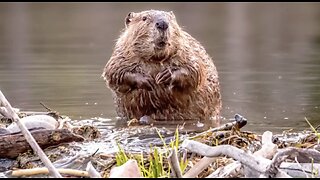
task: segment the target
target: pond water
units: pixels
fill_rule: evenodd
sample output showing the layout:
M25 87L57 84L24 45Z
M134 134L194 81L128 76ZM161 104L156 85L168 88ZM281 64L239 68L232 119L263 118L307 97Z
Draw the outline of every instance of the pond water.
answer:
M218 70L221 84L223 107L222 116L227 119L233 118L235 113L239 113L248 119L246 130L261 132L268 130L275 132L281 132L289 129L300 130L308 127L305 117L316 127L320 122L320 4L316 3L0 3L0 89L12 105L23 110L45 111L40 102L72 119L82 119L98 117L113 119L109 122L111 128L115 125L116 115L111 94L100 75L111 53L114 44L124 26L124 17L131 11L137 12L149 9L171 10L175 13L178 23L188 32L202 43L213 58Z

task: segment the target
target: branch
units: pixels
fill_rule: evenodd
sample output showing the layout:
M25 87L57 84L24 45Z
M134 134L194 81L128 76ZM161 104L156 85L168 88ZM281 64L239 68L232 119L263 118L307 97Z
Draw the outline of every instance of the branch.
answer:
M291 147L288 148L277 153L273 158L271 162L266 171L272 176L274 177L278 172L281 164L284 160L289 159L293 160L297 159L300 163L309 163L313 161L313 162L318 163L320 159L320 152L316 151L318 150L308 149L303 149Z
M241 162L243 164L261 173L265 173L266 170L270 162L270 160L264 158L258 157L256 157L250 154L248 154L244 151L233 146L229 145L221 145L213 147L207 145L196 141L185 139L181 146L186 148L192 152L199 154L203 156L212 157L214 157L222 155L226 155L236 160Z
M86 170L88 173L91 179L92 178L102 178L102 177L98 171L94 168L91 162L88 162L86 169Z
M0 114L5 117L7 118L11 117L10 116L5 107L0 107Z
M205 178L222 178L237 177L237 174L239 174L239 172L242 166L240 162L239 161L235 161L221 168L219 168L214 172Z
M231 130L233 126L234 127L237 129L239 129L246 125L247 123L246 119L241 116L237 114L235 116L235 121L221 125L221 126L214 128L208 130L191 137L187 138L189 139L193 139L202 135L204 135L211 132L216 132L218 131Z
M20 119L17 114L16 114L12 108L12 107L3 94L1 90L0 91L0 101L1 101L3 106L7 109L7 111L11 116L17 124L21 130L22 133L25 137L28 142L32 148L38 155L47 168L48 168L49 172L52 176L61 178L62 177L45 154L34 139L30 132L29 131L20 120Z
M176 178L182 178L182 173L180 168L179 161L177 155L177 151L175 147L173 148L172 148L170 153L168 157L167 158L172 170L173 177Z
M215 160L218 158L214 157L212 158L208 157L204 157L198 162L190 169L183 175L183 178L195 178L197 176L206 168Z
M29 169L25 169L15 170L11 171L11 176L18 177L25 176L29 176L41 174L48 174L49 172L47 168L43 167L39 168ZM89 177L89 176L88 172L79 170L69 169L64 169L60 168L56 170L62 174L77 176L84 177Z

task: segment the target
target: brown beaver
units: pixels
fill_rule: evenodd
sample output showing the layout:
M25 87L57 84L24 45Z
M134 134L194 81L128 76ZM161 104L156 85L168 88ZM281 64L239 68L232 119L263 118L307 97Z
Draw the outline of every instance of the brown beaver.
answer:
M149 10L137 13L131 12L125 19L125 28L116 43L111 57L104 69L102 76L106 81L107 86L111 89L114 95L118 115L129 119L136 118L138 119L145 115L150 117L155 120L196 120L202 122L218 117L221 109L221 102L220 87L216 68L212 60L202 45L178 25L175 16L172 11L168 12L155 10Z

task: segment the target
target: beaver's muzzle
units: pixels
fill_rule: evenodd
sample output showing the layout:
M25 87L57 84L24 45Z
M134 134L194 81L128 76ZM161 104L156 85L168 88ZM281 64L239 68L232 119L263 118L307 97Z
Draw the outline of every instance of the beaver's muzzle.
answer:
M161 19L157 21L155 25L158 30L165 31L168 27L168 23L164 20Z

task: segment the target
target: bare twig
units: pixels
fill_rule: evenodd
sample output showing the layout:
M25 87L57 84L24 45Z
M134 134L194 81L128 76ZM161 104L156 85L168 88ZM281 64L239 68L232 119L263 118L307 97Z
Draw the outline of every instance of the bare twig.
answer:
M295 161L299 166L307 178L309 178L308 174L306 172L299 162L298 163L297 157L295 157Z
M10 117L10 116L7 111L5 107L0 107L0 114L5 117L7 118Z
M222 155L226 155L233 158L234 159L241 162L243 164L261 173L264 173L266 169L270 162L270 160L260 157L256 157L250 154L248 154L244 151L233 146L229 145L221 145L214 147L209 146L205 144L196 141L185 139L181 146L186 148L190 151L204 156L210 157L214 157Z
M47 168L43 167L40 168L28 169L13 170L11 173L11 176L18 177L25 176L29 176L41 174L48 174L49 172ZM61 168L57 169L57 171L62 174L69 175L84 177L89 177L89 176L88 172L79 170L69 169L64 169Z
M98 171L94 168L91 162L88 162L86 169L86 170L91 178L102 178L102 177Z
M200 161L195 164L192 168L183 175L183 178L195 178L197 176L206 168L215 160L218 158L214 157L203 157Z
M209 178L221 178L232 177L236 177L236 173L237 175L238 173L239 172L242 165L241 164L239 161L234 161L236 162L233 162L221 168L220 168L208 176L206 177Z
M0 91L0 101L1 101L3 106L6 107L6 108L8 112L17 124L21 130L21 131L32 148L38 155L42 161L48 169L50 174L55 177L62 177L45 154L39 146L29 131L25 126L23 123L21 123L20 119L17 114L16 114L12 108L12 107L3 94L1 90Z
M49 112L47 114L52 116L53 117L58 120L60 117L59 113L56 111L54 111L43 103L41 101L40 104Z
M299 148L289 147L284 150L279 151L274 157L273 160L274 161L278 158L282 157L283 156L287 156L292 160L294 160L295 157L297 157L297 160L301 163L311 163L312 161L315 163L320 163L320 152L316 150L312 149L307 149Z
M269 175L271 177L275 177L279 170L281 163L287 159L290 159L295 160L295 159L301 163L310 163L312 160L313 158L314 162L319 162L320 158L320 152L316 151L318 150L310 149L305 149L290 147L277 153L273 158L271 162L266 171Z
M272 158L277 151L278 147L277 145L272 142L272 132L268 131L267 131L263 133L262 138L262 145L261 149L255 152L254 153L255 156L260 156L268 159L272 159Z
M177 151L175 147L173 148L172 148L170 153L168 157L167 156L168 160L168 161L171 167L173 177L176 178L182 178L182 173L180 168L179 161L177 155Z
M56 161L53 163L56 168L68 168L68 166L71 166L69 165L75 161L75 160L79 159L80 155L81 154L76 154L75 156L68 158L66 158Z
M320 164L316 163L302 163L296 164L298 163L294 163L282 162L279 168L280 169L284 171L288 174L293 177L309 177L305 175L308 175L314 177L320 177Z
M231 127L236 127L240 129L243 125L243 121L232 121L234 122L227 123L215 128L212 128L208 130L198 134L194 136L187 138L189 139L193 139L200 136L205 135L205 134L219 131L227 130L231 130L233 128Z
M52 112L51 108L47 107L44 103L40 102L41 105L46 109L48 109L46 110L50 112L51 110Z

